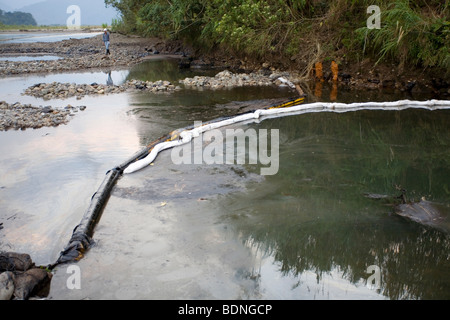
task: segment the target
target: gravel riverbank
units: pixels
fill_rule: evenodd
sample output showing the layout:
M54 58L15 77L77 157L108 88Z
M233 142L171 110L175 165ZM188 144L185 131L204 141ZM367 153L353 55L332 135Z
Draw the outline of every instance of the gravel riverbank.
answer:
M145 91L156 93L163 92L168 93L183 90L178 84L174 84L169 81L164 80L160 80L153 82L133 79L127 81L123 84L119 85L107 85L94 83L90 84L60 83L61 82L43 83L38 83L26 89L23 94L47 100L56 99L65 99L75 96L79 99L87 95L97 95L114 94L132 90ZM285 79L290 75L285 73L283 75L274 73L267 76L260 72L247 74L248 73L235 73L225 70L213 77L199 76L192 78L186 78L178 82L188 88L194 88L217 89L250 86L293 85L290 80Z
M24 130L28 128L38 129L36 128L56 126L68 123L72 115L79 110L85 110L86 106L73 107L69 105L63 109L57 109L50 106L41 106L37 107L29 104L23 104L19 103L9 104L3 101L0 104L0 131L13 130Z
M0 61L0 77L5 78L12 76L36 74L52 74L77 71L116 70L130 67L158 54L169 54L178 53L180 47L157 39L128 36L117 34L111 34L111 54L106 56L101 35L83 39L70 39L57 42L11 43L0 44L0 57L6 59L10 57L33 57L33 61L15 61L15 59ZM68 106L62 110L47 106L35 106L18 102L4 101L0 103L0 131L11 130L23 130L27 128L39 128L47 126L56 126L67 123L77 110L85 110L85 106L76 107ZM74 96L81 99L85 95L119 93L133 88L168 92L179 88L163 81L156 83L130 81L120 86L113 86L94 84L77 85L57 83L37 84L29 88L23 88L25 94L46 100L55 99L64 99ZM55 56L60 58L55 60L36 59L40 56Z
M170 42L154 38L145 38L115 34L111 36L111 55L105 55L101 35L83 39L71 39L53 43L49 42L0 44L0 57L34 56L33 61L16 61L4 60L0 61L0 77L6 78L15 75L44 74L87 70L116 70L130 67L143 61L160 55L170 55L180 57L180 67L195 68L199 67L218 68L218 74L214 77L198 77L182 79L179 84L162 80L155 82L131 80L121 85L75 84L54 82L45 84L40 83L24 89L23 94L48 100L53 99L64 99L75 96L79 99L87 95L98 95L120 93L129 90L144 90L152 92L173 92L184 88L217 89L246 86L264 86L275 85L282 86L298 84L302 81L294 72L283 72L265 63L261 65L244 68L244 62L232 57L217 57L195 56L192 50L175 41ZM349 73L339 72L339 85L375 90L397 90L415 92L431 91L446 96L450 93L447 82L443 80L412 79L405 81L394 77L386 72L381 76L369 72L366 78L358 73ZM69 117L63 111L52 109L52 112L41 111L42 107L1 102L0 130L32 128L67 123ZM58 60L36 60L36 56L57 56ZM239 70L239 72L221 71L226 69L231 70ZM325 71L324 79L328 78Z
M26 89L23 94L47 100L56 99L64 99L76 96L78 100L87 95L101 95L121 93L130 90L137 90L153 92L172 92L182 89L178 86L174 86L171 82L161 80L156 82L135 80L130 80L121 85L107 85L94 83L88 84L62 83L58 82L46 83L38 83Z
M25 74L53 73L84 70L101 69L109 68L114 69L129 67L142 61L148 56L153 54L157 51L164 53L171 51L169 46L166 50L165 43L154 39L147 39L125 36L118 34L111 35L111 55L105 55L105 51L101 36L102 35L84 39L72 39L55 42L20 43L4 44L0 44L0 57L4 58L20 56L56 56L61 59L55 60L13 61L8 60L0 61L0 76L22 75Z
M187 87L194 88L204 88L217 89L250 86L255 86L288 85L290 81L289 81L284 77L290 77L289 73L269 73L265 74L264 72L240 73L233 73L227 70L215 74L217 75L213 77L199 76L192 78L187 78L179 82L183 84Z

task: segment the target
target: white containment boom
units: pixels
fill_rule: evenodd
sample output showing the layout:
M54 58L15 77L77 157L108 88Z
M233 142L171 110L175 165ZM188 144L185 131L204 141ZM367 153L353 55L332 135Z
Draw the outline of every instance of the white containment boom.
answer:
M265 120L265 119L274 118L313 112L346 112L364 110L401 110L411 108L421 108L430 110L450 108L450 100L439 100L417 101L403 100L391 102L376 102L354 103L349 104L341 103L324 103L320 102L308 104L300 104L305 100L302 98L289 103L264 109L260 109L223 120L206 123L201 126L197 127L177 133L165 141L155 145L149 154L144 158L130 164L122 173L129 174L137 171L147 166L153 162L161 151L188 143L194 138L207 131L230 125L237 123L248 123Z

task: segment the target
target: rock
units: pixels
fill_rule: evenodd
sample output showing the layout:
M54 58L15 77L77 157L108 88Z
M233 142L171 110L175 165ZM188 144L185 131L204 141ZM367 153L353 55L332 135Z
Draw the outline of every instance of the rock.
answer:
M182 60L181 58L178 64L179 68L182 69L187 69L191 67L191 59L187 58L183 58Z
M142 61L142 55L131 55L124 50L115 52L114 59L109 58L98 52L94 52L91 50L90 54L77 54L71 51L63 53L68 57L64 59L34 62L32 61L17 62L7 61L0 61L0 75L26 74L31 73L48 73L56 71L70 71L82 69L99 68L115 66L124 66L137 63Z
M382 81L382 87L385 88L395 88L395 85L396 81L392 79L387 79Z
M191 87L217 89L226 87L229 88L235 87L254 86L268 86L273 84L274 77L270 78L270 74L266 75L260 72L247 74L247 73L234 74L227 70L220 72L213 77L197 76L193 78L188 78L179 81L186 86Z
M432 78L431 81L432 87L438 90L443 89L448 89L449 85L446 80L445 80L441 78Z
M166 91L170 92L178 90L170 81L159 80L154 83L147 81L133 80L128 81L120 86L116 85L111 85L107 86L94 83L90 85L82 84L77 85L73 84L69 85L70 84L53 83L44 85L40 90L35 90L31 86L24 91L24 94L36 97L44 98L45 100L54 99L64 99L75 96L79 99L84 96L89 95L121 93L126 91L131 88L139 90L145 90L153 92L162 91Z
M35 267L33 262L28 254L23 254L11 252L0 254L0 271L8 270L0 274L0 300L10 300L13 296L17 299L25 300L34 295L44 296L48 291L52 274L43 269Z
M25 300L34 295L40 296L44 296L48 295L49 286L52 278L52 274L48 272L44 269L38 268L34 268L24 272L16 275L15 286L14 291L14 295L16 299Z
M231 71L225 70L221 72L220 72L217 74L216 74L215 78L221 79L225 79L230 78L234 75L230 72Z
M23 105L19 103L11 105L5 103L1 104L0 113L0 131L12 129L17 130L23 130L27 128L38 128L49 125L58 125L67 123L67 118L70 114L70 111L66 110L56 110L49 106L43 107L36 107L29 105Z
M15 286L14 285L15 276L14 273L8 271L0 274L0 300L10 300L13 295Z
M342 80L346 82L350 81L351 77L352 77L351 75L346 73L341 73L340 71L339 76L339 78L340 76Z
M412 91L415 86L416 86L416 82L414 81L408 81L405 86L405 89L408 91Z
M370 83L379 84L380 82L380 80L376 79L368 79L366 80Z
M25 271L31 268L34 264L32 261L31 257L27 254L16 253L12 252L6 253L0 253L0 271Z
M42 112L45 113L52 113L54 111L50 106L46 106L42 108Z
M444 219L433 203L423 199L418 202L403 203L395 207L395 213L400 216L423 225L434 227L439 227L440 224Z

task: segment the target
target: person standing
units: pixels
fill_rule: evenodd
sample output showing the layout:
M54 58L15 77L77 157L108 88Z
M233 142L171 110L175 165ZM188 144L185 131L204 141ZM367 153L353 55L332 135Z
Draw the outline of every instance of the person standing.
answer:
M110 35L107 29L105 27L103 37L103 41L105 45L106 50L106 54L109 55L110 53L109 47L110 45Z

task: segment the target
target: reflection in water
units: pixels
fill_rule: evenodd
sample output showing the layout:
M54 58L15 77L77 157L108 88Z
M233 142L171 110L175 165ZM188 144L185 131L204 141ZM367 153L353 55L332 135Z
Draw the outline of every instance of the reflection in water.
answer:
M261 284L270 284L270 289L279 288L276 298L307 298L312 296L307 280L323 283L331 279L355 282L356 297L369 290L363 285L368 278L367 267L377 265L381 272L381 288L377 291L389 298L449 299L449 234L424 227L392 214L398 186L406 189L409 198L419 199L423 196L439 205L447 219L442 227L448 228L449 196L449 111L406 110L401 112L381 111L311 114L263 121L253 128L280 129L280 170L278 175L262 178L258 166L234 167L177 167L163 153L154 166L119 180L95 234L96 245L80 263L83 271L83 291L67 290L65 268L60 269L54 280L55 298L78 293L80 300L90 296L85 290L93 289L97 298L114 297L114 292L124 295L134 289L137 296L161 298L236 298L234 287L244 287L246 291L238 297L273 297L255 289ZM211 91L183 90L170 95L139 93L98 98L89 97L82 100L89 108L65 126L31 131L2 133L2 167L0 188L2 213L2 248L33 253L34 260L41 264L53 262L88 206L90 198L108 170L130 156L144 144L183 126L240 112L257 100L289 97L293 92L278 88L240 88L231 90ZM19 91L36 82L62 79L85 83L105 81L105 73L52 75L45 78L9 79L0 86L9 99L22 98ZM341 102L400 100L408 96L384 96L378 92L350 92L340 87L338 97L325 85L322 89L322 100L337 98ZM189 75L181 74L171 61L160 70L149 62L150 74L139 74L140 67L130 71L129 78L173 81ZM127 72L111 72L116 83L124 81ZM364 197L365 193L386 195L378 201ZM17 229L17 237L8 238Z
M280 266L280 272L285 276L301 277L305 272L315 271L318 281L330 273L340 269L343 278L355 283L368 279L367 267L377 265L381 272L381 287L378 292L392 299L448 299L450 295L448 272L450 265L450 239L448 178L450 174L450 134L447 129L450 111L407 110L399 112L360 111L343 114L313 114L266 121L261 124L261 128L280 128L280 134L285 137L280 142L280 172L274 176L267 176L265 181L250 185L247 192L233 195L219 201L225 212L224 217L236 230L245 244L273 257ZM446 219L443 223L443 231L422 226L392 214L398 191L395 185L407 188L410 197L417 200L423 196L441 205L441 213ZM380 201L364 197L364 193L378 193L388 196Z
M408 197L418 200L422 197L439 204L446 219L443 223L444 230L450 230L448 219L450 200L448 181L450 164L448 123L450 119L449 111L406 110L401 112L383 111L364 111L341 114L326 113L304 115L265 121L254 128L281 129L280 170L278 174L248 185L247 191L231 194L218 200L224 221L233 228L245 245L263 256L271 257L283 276L297 278L296 290L300 288L305 275L314 272L319 283L331 275L345 279L355 284L365 283L370 275L367 271L368 266L377 265L381 272L381 287L378 292L391 299L437 299L450 297L449 280L445 275L449 267L449 233L417 225L393 214L400 187L407 189ZM139 129L143 143L184 125L238 112L240 107L227 109L237 100L252 100L252 91L245 87L241 95L238 89L227 91L186 91L168 96L156 96L137 95L132 97L133 113L141 119L143 126ZM414 99L407 92L395 97L382 95L379 91L368 92L348 91L340 87L336 83L329 87L316 81L312 100L349 102L362 101L388 101L394 99ZM166 64L165 71L151 72L148 80L171 79L170 64ZM258 88L258 98L286 97L287 92L267 92L266 97ZM250 275L261 283L268 283L261 271L253 270ZM366 193L383 195L382 199L375 200L364 197ZM284 287L283 298L294 288ZM248 166L249 171L260 173L259 168ZM160 118L164 119L164 126L158 127ZM162 134L155 136L155 129Z
M10 32L12 33L4 33L0 34L0 43L21 43L44 42L58 42L63 40L72 39L79 39L90 38L102 34L97 32L82 32L76 33L72 32L44 33L34 32L26 33L28 32L22 33L23 32L16 33Z
M330 101L334 102L335 101L337 100L338 88L338 86L336 82L333 82L332 87L332 89L330 93Z
M311 82L303 83L302 87L308 96L307 99L311 102L339 102L343 103L366 102L370 102L372 101L377 102L403 100L415 100L422 101L434 99L440 100L442 97L431 92L423 93L415 93L408 91L393 91L373 89L371 90L360 90L354 89L347 85L341 84L339 82L329 83L318 81L313 81Z
M110 69L107 73L107 77L108 75L106 83L108 86L112 86L114 85L111 75L111 71Z
M138 79L145 81L153 81L164 80L174 82L176 82L187 77L192 77L202 75L213 76L219 72L218 70L206 70L184 69L178 69L178 59L169 59L162 56L159 60L155 58L144 62L131 68L130 73L127 80Z
M242 87L222 90L199 89L195 90L186 89L169 93L137 93L129 96L131 108L129 115L140 119L138 127L143 146L172 131L192 124L196 121L205 121L224 116L230 116L244 111L250 106L266 107L272 104L270 99L282 100L297 95L288 88L269 87L251 88ZM199 74L212 76L218 73L218 70L203 70L179 69L177 59L168 59L164 60L150 60L131 69L127 79L137 79L151 81L165 80L170 81L175 85L179 85L178 81L187 77L192 77Z
M6 227L0 231L0 251L16 251L30 254L37 265L46 265L54 262L70 237L73 229L80 221L89 204L89 200L98 187L98 182L103 180L105 172L139 149L139 142L134 128L125 117L118 117L117 114L125 113L126 97L122 95L111 96L100 98L94 97L85 97L82 102L88 106L85 112L79 112L68 125L42 128L37 130L14 131L0 132L0 222Z
M315 83L314 96L319 99L321 99L322 95L323 85L323 83L319 81L318 81L316 82Z
M28 61L45 61L58 60L63 58L56 56L43 55L45 56L25 56L5 57L0 57L0 61L17 61L21 62Z
M322 101L322 97L323 89L324 84L323 81L315 81L314 86L314 96L318 99L316 100ZM333 82L331 86L329 101L333 102L337 101L338 90L338 86L337 82Z

